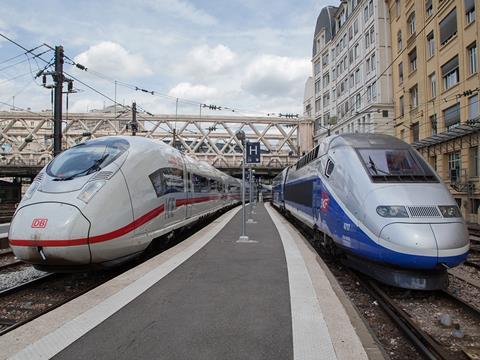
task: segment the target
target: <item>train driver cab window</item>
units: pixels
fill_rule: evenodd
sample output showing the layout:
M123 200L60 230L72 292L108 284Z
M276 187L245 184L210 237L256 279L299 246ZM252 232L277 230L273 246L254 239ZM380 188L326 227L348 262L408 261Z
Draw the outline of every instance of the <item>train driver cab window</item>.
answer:
M437 178L430 168L422 158L414 152L408 149L358 149L358 153L369 175L374 182L414 182L421 181L438 182Z
M328 179L332 173L334 169L334 162L330 159L328 159L327 162L325 169L325 175Z
M56 157L47 167L46 172L51 176L60 181L69 180L74 178L88 175L98 171L104 168L123 154L129 147L129 143L124 139L112 138L106 139L98 139L79 144L65 151Z

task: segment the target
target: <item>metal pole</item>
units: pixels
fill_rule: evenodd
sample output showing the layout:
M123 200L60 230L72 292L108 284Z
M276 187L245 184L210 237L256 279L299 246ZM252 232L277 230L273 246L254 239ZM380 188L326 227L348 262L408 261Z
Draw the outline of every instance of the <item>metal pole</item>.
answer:
M133 102L132 105L132 123L131 128L132 132L132 136L134 136L136 135L137 127L137 121L136 117L137 113L136 102Z
M116 119L117 111L117 82L115 79L114 85L115 83L114 90L114 115ZM119 125L119 130L121 130L120 127Z
M249 182L250 186L249 190L249 219L253 218L252 217L251 215L252 213L252 193L253 189L252 184L252 165L250 165L249 172Z
M245 182L245 169L246 153L246 149L245 142L243 142L243 151L242 172L242 232L241 239L243 239L248 238L245 233Z
M54 156L56 156L61 152L62 144L62 97L64 76L63 75L63 59L64 55L62 46L55 46L55 79L54 102Z

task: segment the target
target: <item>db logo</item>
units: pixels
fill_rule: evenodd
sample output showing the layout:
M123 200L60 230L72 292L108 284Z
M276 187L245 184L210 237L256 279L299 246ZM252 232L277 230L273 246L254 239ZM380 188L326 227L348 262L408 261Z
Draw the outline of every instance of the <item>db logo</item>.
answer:
M48 220L49 219L43 218L36 218L32 220L31 228L45 228L47 224Z
M327 212L328 210L329 201L329 197L327 193L323 192L321 194L321 211L323 212Z

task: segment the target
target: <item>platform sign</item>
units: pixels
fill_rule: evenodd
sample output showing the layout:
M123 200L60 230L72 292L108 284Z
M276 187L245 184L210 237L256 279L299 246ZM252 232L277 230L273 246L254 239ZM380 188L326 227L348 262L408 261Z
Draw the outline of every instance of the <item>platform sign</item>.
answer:
M246 162L247 164L251 164L260 163L260 142L247 142L246 145Z

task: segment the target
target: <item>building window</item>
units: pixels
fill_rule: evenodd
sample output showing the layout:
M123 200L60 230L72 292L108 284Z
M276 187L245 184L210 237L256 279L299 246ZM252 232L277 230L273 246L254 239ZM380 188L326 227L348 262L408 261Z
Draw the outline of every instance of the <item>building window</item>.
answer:
M401 129L400 132L400 138L403 140L405 140L405 129Z
M429 117L430 121L431 129L431 134L432 136L437 134L438 133L437 116L438 115L434 114Z
M319 72L320 74L320 62L318 61L314 63L314 73L316 76Z
M435 73L431 73L433 74L429 75L429 80L430 94L430 98L432 98L436 97L436 77Z
M475 0L464 0L465 11L466 15L466 23L469 24L475 20Z
M358 111L361 107L361 95L359 94L358 93L355 97L355 107Z
M409 89L410 99L410 108L412 109L417 107L418 105L418 86L416 85Z
M427 52L428 56L427 57L429 58L433 56L435 52L435 44L434 37L434 33L432 30L427 36Z
M468 98L468 120L477 119L477 118L479 114L479 105L478 100L479 102L479 98L478 94Z
M329 61L329 56L328 52L326 53L322 56L322 64L323 66L328 65Z
M402 83L404 79L403 68L403 62L400 62L398 66L399 76L399 82Z
M359 44L357 43L354 47L354 59L356 60L358 56L359 52Z
M404 96L401 96L399 99L399 104L400 116L403 117L404 115Z
M473 177L478 177L479 175L479 148L480 147L476 146L475 147L471 147L469 150L470 160L470 176Z
M317 99L315 102L315 111L316 113L320 111L321 109L321 99Z
M361 80L360 69L359 67L355 72L355 84L359 84Z
M402 50L403 48L402 37L402 33L400 29L397 33L397 50L398 52Z
M444 110L443 111L443 115L445 124L445 128L448 130L458 126L460 123L460 105L461 104L457 103L456 104Z
M409 69L411 73L417 69L417 55L416 48L415 48L408 54L409 58Z
M431 16L432 16L433 13L433 9L432 0L426 0L425 5L427 18Z
M459 180L460 179L461 169L461 161L460 152L453 152L448 154L448 172L449 170L448 176L450 180L450 181L455 182Z
M459 74L458 55L457 55L441 67L443 82L444 88L445 90L450 88L459 82Z
M330 96L328 92L327 94L323 95L323 106L325 107L329 105Z
M415 12L413 12L408 16L407 23L408 27L408 31L409 35L413 35L416 31L416 25Z
M359 29L358 28L358 19L355 19L353 26L354 30L354 34L357 34Z
M477 60L477 49L475 41L474 43L467 47L468 59L468 64L469 74L476 74L478 65Z
M321 85L321 81L319 80L315 82L315 94L316 94L320 93L322 88Z
M419 141L419 131L420 125L419 127L419 122L415 122L417 123L413 123L411 126L412 142L416 142Z
M400 16L401 10L401 5L400 0L396 0L395 3L395 14L397 18Z
M450 12L445 18L441 20L439 24L440 30L440 44L442 45L446 43L453 37L457 34L457 25L456 8Z
M323 76L322 83L323 87L329 86L328 85L330 82L329 77L329 73L327 73Z

